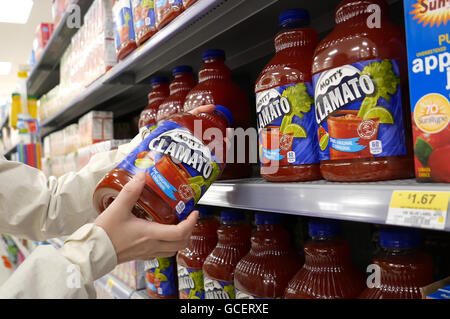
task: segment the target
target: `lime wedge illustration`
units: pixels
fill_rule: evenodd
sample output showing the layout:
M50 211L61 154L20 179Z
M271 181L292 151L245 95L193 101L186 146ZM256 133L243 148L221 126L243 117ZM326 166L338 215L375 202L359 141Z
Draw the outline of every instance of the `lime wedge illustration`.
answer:
M201 194L201 186L200 186L197 184L190 184L190 185L194 191L195 193L194 198L194 202L196 203L200 200Z
M190 184L200 184L200 185L204 184L204 178L201 176L194 176L196 177L192 177L188 179Z
M154 162L151 160L147 158L140 158L142 159L137 159L135 162L135 166L141 169L146 169L151 167L154 166Z
M306 138L307 136L307 134L304 128L297 124L294 123L287 125L283 133L287 134L289 133L293 133L295 138Z
M328 145L329 141L329 135L327 134L325 135L323 135L320 140L319 143L321 151L324 151Z
M383 107L375 107L369 110L368 110L364 117L364 119L373 119L378 118L381 124L394 124L394 120L393 116L389 110Z
M160 273L159 273L154 276L162 282L168 281L168 279L164 274Z

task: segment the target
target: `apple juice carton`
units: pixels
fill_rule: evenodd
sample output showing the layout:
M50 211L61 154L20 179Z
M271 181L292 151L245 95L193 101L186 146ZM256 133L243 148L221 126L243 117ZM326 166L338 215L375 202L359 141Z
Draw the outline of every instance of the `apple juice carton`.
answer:
M423 182L450 182L450 166L448 162L450 155L450 68L450 2L439 0L404 0L410 89L415 158L415 171L417 180Z

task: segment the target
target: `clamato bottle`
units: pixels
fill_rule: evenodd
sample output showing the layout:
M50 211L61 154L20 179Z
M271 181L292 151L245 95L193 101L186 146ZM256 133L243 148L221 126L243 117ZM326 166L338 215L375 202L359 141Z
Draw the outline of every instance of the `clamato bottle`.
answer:
M168 97L160 104L157 115L157 122L163 121L173 114L183 112L184 108L184 104L186 97L187 93L194 87L196 83L194 78L193 73L192 67L184 65L173 68L173 73L174 79L170 85L170 96Z
M162 29L165 26L183 12L184 8L183 5L182 0L156 0L155 5L156 23L158 30Z
M205 292L206 299L235 299L234 272L236 266L240 259L248 253L250 246L251 227L246 223L244 211L235 210L226 210L221 212L221 224L217 232L218 236L218 244L206 259L203 265L203 269Z
M377 265L380 270L379 281L380 287L375 286L371 288L367 287L358 298L365 299L422 299L420 288L428 285L433 282L433 264L431 256L421 251L420 250L420 233L418 229L404 228L390 228L380 230L379 237L379 243L381 247L381 251L374 257L373 264Z
M137 48L136 37L133 22L133 12L131 2L130 0L114 0L112 10L113 14L114 28L114 33L117 56L118 61L124 58Z
M178 290L177 286L178 282L177 277L177 272L176 257L169 257L167 258L156 258L150 261L145 261L146 275L146 281L147 293L150 299L178 299Z
M169 88L168 79L164 77L155 77L151 79L152 90L148 96L148 104L146 108L141 112L139 122L139 129L145 128L154 129L157 123L157 114L160 104L169 96L170 92Z
M412 146L405 43L403 31L389 20L387 3L383 0L343 0L335 11L336 28L319 44L315 52L312 69L315 95L315 116L318 127L318 142L322 176L330 181L349 182L373 181L409 178L413 176ZM374 8L380 13L377 26L371 17Z
M302 9L292 9L281 13L279 21L280 31L275 37L276 54L266 66L257 79L255 88L256 98L256 109L259 138L259 148L261 163L261 176L267 180L277 182L308 181L321 179L317 141L317 127L315 119L314 100L314 91L312 82L311 67L313 54L318 42L318 36L317 31L303 27L309 23L309 13Z
M203 272L202 268L205 260L217 244L217 230L219 226L219 221L215 218L213 208L201 206L197 208L199 212L199 219L195 226L187 246L184 250L178 252L177 257L179 288L179 299L205 299L205 294Z
M283 297L287 285L289 281L302 266L304 261L302 257L291 247L289 234L284 228L281 223L281 216L277 214L256 213L255 218L256 230L251 237L251 248L248 254L243 257L239 262L236 267L234 275L234 282L236 290L236 299L279 299Z
M318 220L309 222L308 226L311 239L304 244L305 264L290 281L284 295L285 299L340 299L357 298L363 290L365 286L365 279L363 275L353 264L350 257L350 247L348 243L339 237L340 231L340 225L337 221L325 220Z
M225 52L222 50L206 50L202 55L204 64L199 71L198 77L200 82L188 93L184 106L184 111L190 111L200 106L212 104L217 104L226 106L232 113L235 121L235 127L240 127L245 129L250 126L250 106L248 97L245 92L236 85L232 80L231 75L231 70L225 65ZM251 173L251 167L249 163L249 150L245 144L240 150L237 142L234 146L234 159L226 158L227 166L222 176L222 179L238 178L249 177ZM224 159L226 155L226 151L224 148Z
M214 151L217 141L203 133L211 127L220 130L221 134L225 134L226 128L233 124L233 118L231 113L226 107L217 105L214 112L195 115L188 113L182 113L174 114L146 136L138 147L134 150L114 169L107 174L99 183L94 193L94 206L98 212L102 212L108 207L125 185L139 172L145 172L146 180L143 192L132 212L139 217L165 224L176 224L186 218L209 187L222 173L224 164L217 160ZM200 122L202 129L195 131ZM222 139L223 147L227 147Z

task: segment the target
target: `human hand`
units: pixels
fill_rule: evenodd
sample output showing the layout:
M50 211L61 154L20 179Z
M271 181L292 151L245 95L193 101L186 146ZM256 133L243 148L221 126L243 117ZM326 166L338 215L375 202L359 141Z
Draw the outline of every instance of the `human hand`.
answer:
M186 219L177 225L165 225L138 218L132 213L132 209L142 193L143 188L145 184L145 173L140 172L128 183L127 183L118 196L104 212L97 217L94 224L103 228L109 237L115 249L117 256L118 264L133 260L148 260L158 257L167 257L174 256L178 250L184 249L187 245L188 240L197 221L198 215L197 211L192 212Z

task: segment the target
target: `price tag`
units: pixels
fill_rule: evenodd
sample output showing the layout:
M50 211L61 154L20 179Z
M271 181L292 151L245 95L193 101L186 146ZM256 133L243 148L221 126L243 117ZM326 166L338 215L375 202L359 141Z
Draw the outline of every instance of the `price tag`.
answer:
M445 229L448 206L449 204L450 192L424 191L394 191L392 195L391 201L386 222L386 224L423 228L444 230Z

